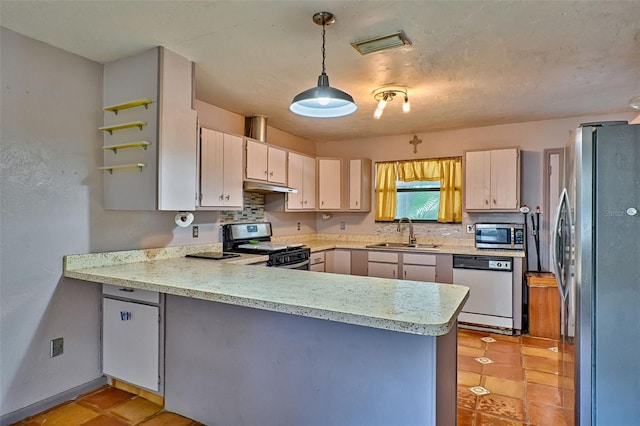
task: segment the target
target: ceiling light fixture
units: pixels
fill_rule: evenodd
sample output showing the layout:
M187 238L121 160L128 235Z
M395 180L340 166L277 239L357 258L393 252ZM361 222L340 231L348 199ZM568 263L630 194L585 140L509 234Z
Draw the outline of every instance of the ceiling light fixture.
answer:
M313 15L313 21L317 24L322 26L322 72L318 78L318 85L301 93L294 97L289 109L296 114L308 117L317 118L328 118L339 117L351 114L357 110L357 106L351 96L347 93L335 88L329 87L329 78L325 71L325 27L335 22L335 16L329 12L320 12Z
M377 89L374 93L374 99L378 101L378 105L374 113L374 118L379 119L382 115L383 111L388 103L393 100L395 96L402 96L403 100L402 109L404 113L410 112L410 105L408 96L408 92L406 88L390 88L389 87L385 88Z
M640 110L640 96L637 96L629 100L629 104L631 107L632 108L636 110Z
M357 42L351 44L360 54L364 55L401 46L410 46L412 43L403 31L399 31L399 32L385 36L379 37Z

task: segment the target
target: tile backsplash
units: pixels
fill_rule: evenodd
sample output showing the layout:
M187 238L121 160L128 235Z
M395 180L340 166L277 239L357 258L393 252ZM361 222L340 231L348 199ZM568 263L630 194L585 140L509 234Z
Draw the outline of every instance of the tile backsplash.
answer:
M235 222L256 221L260 222L265 220L264 207L265 203L263 194L256 193L244 192L243 195L243 202L244 208L240 211L224 211L220 212L220 222L223 223Z
M463 225L459 224L424 223L414 223L413 225L415 237L446 238L464 238ZM397 230L398 224L396 223L381 223L379 222L374 224L374 232L376 236L385 236L383 235L395 236L399 235ZM408 235L408 224L404 223L402 225L402 235Z

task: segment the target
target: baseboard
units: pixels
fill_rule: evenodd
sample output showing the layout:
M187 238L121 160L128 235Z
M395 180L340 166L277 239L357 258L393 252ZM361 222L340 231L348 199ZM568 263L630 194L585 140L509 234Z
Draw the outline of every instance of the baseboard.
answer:
M164 397L158 394L139 387L114 378L109 378L109 384L113 387L139 396L157 404L164 407Z
M65 391L48 398L12 412L1 416L0 421L0 426L7 426L39 413L67 401L72 400L83 394L99 388L107 384L107 378L103 376L81 385Z

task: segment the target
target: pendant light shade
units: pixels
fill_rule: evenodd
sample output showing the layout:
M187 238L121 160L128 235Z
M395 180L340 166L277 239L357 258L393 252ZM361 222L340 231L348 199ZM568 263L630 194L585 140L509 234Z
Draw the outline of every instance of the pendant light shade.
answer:
M319 118L330 118L348 115L356 111L357 107L352 97L347 93L335 88L330 87L329 82L329 78L325 71L325 26L335 22L335 16L328 12L321 12L315 14L313 18L314 22L323 27L322 34L323 39L322 46L322 72L318 78L318 82L317 86L304 91L294 97L289 109L296 114L308 117Z

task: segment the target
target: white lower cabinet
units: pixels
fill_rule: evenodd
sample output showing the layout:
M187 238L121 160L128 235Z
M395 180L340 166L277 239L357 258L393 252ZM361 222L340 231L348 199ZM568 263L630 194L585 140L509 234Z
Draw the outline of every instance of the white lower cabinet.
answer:
M373 277L388 278L395 279L399 278L398 270L399 254L394 252L370 251L368 254L368 276Z
M127 300L120 300L103 297L103 373L131 384L157 392L160 392L161 330L160 324L162 305L150 305Z
M386 278L411 280L415 281L436 282L436 255L427 254L402 253L383 251L370 251L368 254L368 276Z
M322 251L321 252L317 252L311 253L310 258L310 270L312 271L325 272L325 253L326 252Z
M325 252L325 272L329 272L334 273L350 275L351 273L351 253L349 250L336 249Z
M402 258L403 262L402 269L402 279L418 281L436 282L436 256L429 254L423 254L403 253Z

